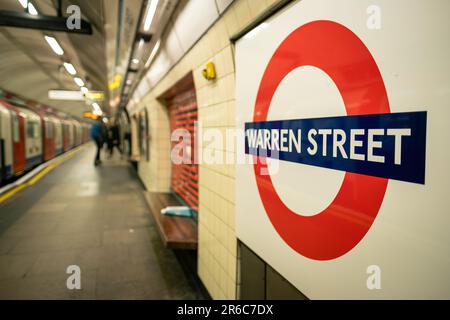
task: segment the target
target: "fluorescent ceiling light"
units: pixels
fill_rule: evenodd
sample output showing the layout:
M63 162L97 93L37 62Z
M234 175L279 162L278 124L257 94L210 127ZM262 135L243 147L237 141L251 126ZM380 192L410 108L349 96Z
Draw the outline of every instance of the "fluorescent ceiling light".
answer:
M18 0L20 4L21 4L24 9L28 8L27 7L28 0Z
M144 24L144 31L149 31L155 14L158 3L158 0L151 0L151 2L148 8Z
M101 109L98 103L94 102L92 105L92 107L96 110L102 111L101 110Z
M80 89L83 94L85 94L89 92L88 88L84 87L80 87L82 88Z
M79 87L84 87L85 84L84 83L82 79L78 77L76 77L75 76L74 81Z
M29 2L28 5L28 12L32 15L38 15L38 12L32 3Z
M48 43L54 52L58 55L63 55L64 53L63 49L61 47L55 38L50 36L45 36L45 39Z
M93 113L96 115L101 116L103 114L102 110L98 104L99 103L93 103L92 106L94 110Z
M74 75L77 73L74 67L71 63L64 62L64 66L67 71L69 74Z
M54 100L59 100L78 101L83 101L84 99L82 92L78 91L58 90L49 90L48 93L49 99Z
M158 40L158 41L155 45L145 65L146 68L149 67L153 59L157 53L159 49L160 45L160 40Z
M132 60L133 63L136 64L140 63L140 58L142 55L142 51L143 53L145 41L141 38L138 43L138 45L136 49L135 57Z

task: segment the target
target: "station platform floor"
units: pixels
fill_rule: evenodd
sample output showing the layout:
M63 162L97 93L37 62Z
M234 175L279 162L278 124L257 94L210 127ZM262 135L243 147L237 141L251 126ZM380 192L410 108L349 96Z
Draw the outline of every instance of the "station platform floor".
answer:
M77 152L75 156L61 164L34 185L27 188L0 204L0 299L202 299L206 297L184 270L175 252L164 247L152 217L149 213L143 198L143 188L133 168L117 155L111 160L105 160L101 166L94 167L95 146L90 143ZM80 266L81 274L81 290L68 290L66 283L70 275L65 272L70 265Z

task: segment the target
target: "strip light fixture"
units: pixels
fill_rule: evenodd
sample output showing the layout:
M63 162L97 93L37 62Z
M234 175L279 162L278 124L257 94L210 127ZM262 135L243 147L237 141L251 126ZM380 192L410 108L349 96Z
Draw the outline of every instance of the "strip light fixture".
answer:
M84 99L83 94L79 91L59 90L50 90L49 89L48 94L49 99L54 100L78 101L83 101Z
M28 0L18 0L18 1L22 6L25 10L27 8Z
M64 54L64 50L61 47L55 38L51 36L47 36L46 34L45 39L54 52L58 55L60 55L60 56Z
M71 63L64 62L64 64L63 64L68 73L72 75L76 75L77 72L76 71L74 67Z
M158 3L158 0L151 0L150 4L148 7L146 17L144 23L144 31L148 32L149 31L155 14Z
M38 12L34 6L30 1L28 4L28 10L29 14L34 15L38 15Z
M159 49L160 45L160 40L158 40L158 41L155 45L145 65L145 68L148 68L152 62Z
M101 116L103 114L102 110L98 104L99 103L94 102L92 105L93 109L94 109L93 113L96 115Z
M81 78L77 77L76 78L75 76L74 81L79 87L83 87L85 86L84 82Z

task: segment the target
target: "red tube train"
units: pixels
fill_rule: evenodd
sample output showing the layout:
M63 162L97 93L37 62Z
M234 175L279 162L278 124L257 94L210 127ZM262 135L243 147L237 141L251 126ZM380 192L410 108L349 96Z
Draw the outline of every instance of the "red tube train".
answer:
M89 141L90 137L89 133L90 125L64 116L57 115L51 112L43 110L37 110L13 105L4 100L0 100L0 184L29 170L38 165L55 157L73 148Z

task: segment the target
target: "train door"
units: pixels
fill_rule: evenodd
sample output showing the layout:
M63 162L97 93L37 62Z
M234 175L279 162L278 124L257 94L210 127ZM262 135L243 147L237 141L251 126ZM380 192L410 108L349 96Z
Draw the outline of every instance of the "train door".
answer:
M72 122L68 122L68 127L69 145L69 149L72 149L74 147L75 141L75 133L74 126Z
M62 153L63 151L63 135L62 124L60 120L55 118L52 118L55 130L54 131L54 142L55 154L58 155Z
M85 143L85 136L86 130L85 130L86 128L84 123L80 123L81 139L81 144Z
M81 144L80 133L81 133L80 130L79 125L78 123L74 121L74 125L75 139L75 146L79 146Z
M35 113L29 110L25 109L21 109L22 113L26 114L25 126L26 134L25 145L26 165L26 169L29 169L41 163L43 159L43 152L42 125L41 118Z
M43 117L43 122L42 120L43 128L43 146L44 150L43 151L43 155L44 161L46 161L52 159L55 155L54 131L54 124L52 120L51 122L51 119L47 117Z
M81 145L82 141L82 128L79 122L78 121L74 121L74 126L76 134L75 133L76 139L76 143L75 141L76 146L77 146Z
M0 104L0 183L7 179L11 178L13 174L13 158L12 131L11 127L12 121L12 111L5 107Z
M66 119L62 121L63 137L63 151L65 152L69 150L70 148L70 137L69 124Z
M75 121L73 119L71 122L71 125L73 129L73 147L76 147L78 144L78 132L77 128L78 129Z
M25 114L15 110L11 112L12 118L13 143L13 147L14 161L13 160L14 175L20 175L24 171L26 167L25 146Z
M90 135L90 126L88 124L84 123L83 126L83 143L87 143L89 141Z

